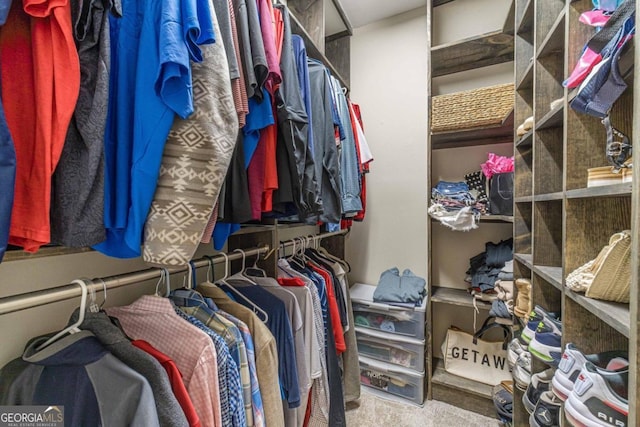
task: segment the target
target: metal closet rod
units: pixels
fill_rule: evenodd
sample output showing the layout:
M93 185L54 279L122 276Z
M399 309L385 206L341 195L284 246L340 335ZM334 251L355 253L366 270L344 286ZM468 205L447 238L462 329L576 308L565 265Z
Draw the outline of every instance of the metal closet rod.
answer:
M0 298L0 315L14 312L74 298L81 296L81 288L75 284L68 284L62 286L31 292ZM149 269L120 274L101 278L94 278L87 285L88 290L98 292L104 289L113 289L146 281L160 278L163 270L159 268L149 268ZM266 254L269 250L269 246L265 245L254 249L243 250L245 257ZM196 268L209 266L209 259L201 258L192 262ZM243 255L239 252L232 252L226 256L229 261L241 259ZM188 267L168 268L171 274L188 271ZM225 261L225 257L221 255L215 255L211 257L214 263L220 263Z
M306 236L300 236L296 241L296 238L280 242L280 247L284 249L299 244L300 240L304 241L308 239L310 240L317 241L333 236L344 235L348 233L350 229L343 229L338 231L322 233L314 235Z

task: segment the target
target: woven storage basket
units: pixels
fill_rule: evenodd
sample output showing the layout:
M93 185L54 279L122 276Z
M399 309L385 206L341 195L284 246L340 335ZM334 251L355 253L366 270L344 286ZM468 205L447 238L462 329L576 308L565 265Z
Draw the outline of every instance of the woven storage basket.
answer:
M514 87L513 83L509 83L432 97L431 132L439 132L461 130L482 127L499 126L512 110L514 105Z

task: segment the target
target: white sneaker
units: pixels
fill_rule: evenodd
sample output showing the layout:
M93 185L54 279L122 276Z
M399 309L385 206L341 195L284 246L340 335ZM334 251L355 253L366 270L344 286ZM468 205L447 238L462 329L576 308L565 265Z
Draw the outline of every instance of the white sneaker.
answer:
M518 358L514 366L513 373L513 377L516 385L520 390L525 391L531 381L531 354L527 351L523 351Z
M520 355L525 351L527 351L527 347L521 344L519 338L514 338L508 345L507 353L508 357L507 358L509 369L512 371L517 360Z

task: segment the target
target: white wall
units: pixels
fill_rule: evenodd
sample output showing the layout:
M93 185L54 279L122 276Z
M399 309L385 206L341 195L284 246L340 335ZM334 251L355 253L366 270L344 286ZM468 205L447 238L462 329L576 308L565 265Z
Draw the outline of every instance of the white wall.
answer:
M382 271L394 266L402 269L409 268L418 275L427 277L427 154L426 149L427 127L427 88L426 84L427 48L426 8L422 8L356 29L351 40L351 100L360 104L367 138L375 158L371 166L372 171L367 177L367 210L365 222L355 224L347 241L347 258L352 265L351 280L376 284Z

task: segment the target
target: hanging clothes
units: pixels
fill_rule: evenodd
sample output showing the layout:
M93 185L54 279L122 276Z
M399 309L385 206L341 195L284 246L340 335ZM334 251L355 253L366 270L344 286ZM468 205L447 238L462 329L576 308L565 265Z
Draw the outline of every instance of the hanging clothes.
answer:
M215 44L202 45L203 63L192 63L193 85L196 89L195 113L187 119L176 118L165 146L157 187L145 225L143 257L144 261L153 265L171 266L185 265L193 258L211 216L230 163L238 132L237 116L233 103L224 45L220 39ZM215 30L219 28L215 13L212 9L212 19Z
M109 81L111 57L109 14L120 17L122 12L120 2L113 2L109 0L91 0L93 1L72 2L72 15L74 23L74 36L79 56L81 75L79 94L74 113L68 128L60 160L53 176L51 216L51 241L69 247L85 247L100 243L105 239L104 218L104 140L108 103Z
M41 350L37 347L47 341L47 337L36 338L30 342L21 358L14 360L0 370L0 405L48 405L52 402L64 407L64 420L67 425L97 427L104 425L121 425L145 427L160 425L156 411L152 390L145 378L126 365L106 350L95 336L88 331L83 331L64 337ZM122 398L113 399L116 395Z
M144 295L129 306L106 308L107 314L118 319L126 334L133 339L143 339L173 359L182 373L185 384L201 422L207 426L222 426L220 394L216 352L211 338L205 333L194 327L176 314L169 300L165 298Z
M7 124L1 97L0 98L0 181L5 183L5 188L0 195L0 262L1 262L7 248L9 238L11 219L11 214L14 198L14 191L16 171L16 156L12 138L9 130Z
M255 347L256 369L260 386L260 390L263 401L265 418L267 426L271 425L280 426L284 424L284 417L280 389L278 379L278 355L275 339L269 330L252 311L230 299L223 290L209 283L203 283L196 288L203 296L212 298L217 306L221 309L244 322L249 328L254 341Z
M183 405L178 403L177 397L173 392L168 376L155 358L133 345L120 329L114 325L104 312L85 312L83 321L78 328L91 332L109 352L145 378L148 382L152 390L159 421L161 426L173 426L200 425L196 412L191 412L192 404L190 399ZM68 324L75 324L79 317L79 310L75 310L70 319ZM187 413L191 416L188 422ZM187 407L187 411L183 411L184 407ZM180 377L180 383L184 386Z
M119 258L140 257L144 224L152 202L157 184L164 147L176 114L185 120L193 111L193 98L190 60L203 61L199 45L215 42L212 3L194 0L189 0L184 6L177 0L159 1L123 1L123 17L119 19L111 18L112 34L112 64L105 144L105 226L107 230L107 241L93 247L102 253Z
M6 22L0 30L0 73L2 77L2 99L9 130L15 143L16 165L15 186L9 240L10 244L22 247L28 252L36 252L41 246L50 242L50 216L52 175L60 159L68 126L75 108L80 86L80 68L78 54L73 38L71 16L71 3L65 0L43 6L36 0L17 1L13 3Z

